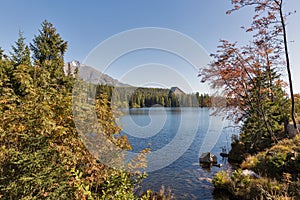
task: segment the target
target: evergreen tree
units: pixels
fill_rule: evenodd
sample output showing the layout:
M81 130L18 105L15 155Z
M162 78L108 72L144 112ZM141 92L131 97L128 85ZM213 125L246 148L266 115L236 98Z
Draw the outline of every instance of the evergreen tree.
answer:
M47 69L50 73L51 83L55 83L62 84L64 77L64 69L63 71L64 63L64 55L67 49L67 43L61 38L60 34L56 32L56 29L53 24L45 20L42 24L42 28L39 32L39 35L35 36L31 45L30 43L30 47L33 52L33 57L36 65L40 66Z
M131 165L132 174L111 168L97 161L102 157L96 157L87 148L89 144L85 143L84 137L79 132L75 125L73 112L78 111L76 116L80 119L84 119L84 112L97 114L97 123L93 126L83 120L83 125L93 131L95 139L105 134L105 137L121 148L130 149L131 147L126 136L119 135L120 131L115 122L116 118L109 106L109 102L106 95L102 95L92 106L82 91L75 97L80 100L78 106L74 106L68 83L64 81L59 85L59 90L56 89L58 82L66 77L63 73L56 77L56 69L62 69L63 58L50 58L53 60L36 60L36 64L39 63L43 65L33 67L23 63L16 65L15 61L20 60L24 55L14 52L15 60L8 59L0 60L0 144L1 148L0 155L0 199L7 199L135 199L139 199L134 193L134 189L142 175L138 177L133 172L135 165ZM112 162L123 162L123 154L117 154L113 156L109 155ZM106 149L97 143L92 148L102 156ZM50 48L50 52L55 52L55 46ZM84 88L90 89L90 85L86 84ZM20 45L16 45L16 51ZM137 164L136 169L141 168ZM136 162L141 161L138 157ZM100 126L101 130L96 128Z
M0 60L2 60L4 54L4 50L0 47Z
M15 42L15 46L12 46L13 52L10 52L11 56L11 60L14 64L16 66L22 64L28 65L29 66L31 62L30 59L30 52L29 48L25 43L25 37L24 39L23 34L20 30L19 35L19 39Z
M254 78L255 86L248 91L248 101L250 105L246 112L244 116L245 119L243 127L242 127L241 140L245 145L246 150L251 153L254 153L269 147L279 139L281 138L280 134L282 131L282 127L281 125L283 122L287 112L287 99L285 93L282 89L280 84L278 81L280 77L273 68L271 71L266 70L258 77ZM272 86L270 86L269 82L273 82Z

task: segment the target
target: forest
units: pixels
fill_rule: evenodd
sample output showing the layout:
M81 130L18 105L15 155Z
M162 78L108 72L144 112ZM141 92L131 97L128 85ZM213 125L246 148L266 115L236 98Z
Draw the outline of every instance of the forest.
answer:
M233 167L223 169L216 173L211 183L214 187L214 198L219 199L300 199L300 137L299 132L300 116L300 94L294 94L287 29L287 18L295 12L284 13L284 0L232 0L232 9L228 10L227 15L252 8L253 14L249 27L241 27L251 38L244 44L221 39L216 52L211 54L212 61L198 73L202 82L208 82L212 88L222 90L222 95L215 98L207 94L192 94L176 93L169 89L152 88L118 87L88 84L81 80L77 74L64 74L64 57L69 45L57 31L53 24L45 20L31 42L27 44L21 30L17 40L11 47L12 51L7 53L0 47L0 199L123 199L127 200L138 199L148 200L163 199L174 199L170 191L155 192L144 188L145 193L137 195L135 191L147 175L144 171L147 165L146 155L152 150L144 149L129 163L124 162L125 156L122 150L131 150L132 147L126 135L120 134L121 130L116 124L121 115L111 106L135 108L149 107L159 105L163 107L215 107L217 111L226 113L229 120L234 121L239 129L239 134L233 136L228 158ZM119 152L100 142L103 138L119 148ZM92 91L89 97L80 91ZM95 124L90 119L86 116L95 116ZM91 104L90 99L96 97Z
M96 89L96 97L100 94L106 94L110 102L115 106L120 107L139 108L156 106L167 107L211 107L211 97L207 94L200 94L197 91L195 94L175 93L170 89L156 88L117 87L110 86L106 85L98 85Z
M129 199L155 199L160 198L171 199L171 192L162 190L157 193L145 189L145 193L138 196L135 192L141 181L148 175L142 171L146 166L146 156L150 149L143 149L132 162L127 164L124 170L113 168L105 163L99 162L108 156L112 163L119 163L123 165L124 155L121 150L111 156L110 151L102 147L98 138L104 137L121 149L128 150L132 148L126 135L119 135L121 129L115 125L120 114L113 111L112 106L136 108L159 105L165 107L177 107L181 106L194 107L211 107L211 97L207 94L175 94L170 89L123 87L115 87L104 85L93 85L80 80L77 73L73 74L64 72L64 55L67 50L68 43L62 39L53 24L45 20L41 25L41 29L30 44L26 44L22 32L19 33L19 37L12 47L12 51L7 54L0 47L0 144L1 148L0 157L0 199ZM83 139L87 137L77 129L78 123L82 123L86 112L93 116L95 110L97 117L97 122L101 127L101 131L92 125L81 124L85 131L90 131L94 133L94 140L99 142L99 144L93 144L93 151L102 153L95 156L88 147L88 140ZM95 104L89 104L90 98L80 94L76 95L75 83L88 90L96 87ZM109 152L106 156L104 152Z
M117 115L111 110L107 94L101 94L92 107L85 106L85 97L77 96L79 104L72 108L72 90L74 86L76 77L64 73L63 69L64 63L64 55L69 44L63 40L52 23L44 20L38 33L30 44L26 44L22 32L19 33L19 37L12 47L12 51L8 55L0 48L0 144L1 148L0 155L0 199L7 199L129 199L153 199L155 194L150 190L139 196L135 195L135 190L146 175L142 170L146 165L145 155L149 150L145 148L124 170L118 169L101 162L103 154L96 156L88 150L86 141L76 128L74 112L80 113L76 117L80 119L83 113L88 113L96 110L97 121L103 129L95 129L92 125L88 125L86 129L93 128L95 137L102 136L106 138L121 149L132 149L126 135L120 136L120 128L116 126ZM114 163L122 163L124 156L121 152L111 157ZM156 198L167 198L169 194L155 193ZM94 144L95 152L101 152L108 151Z

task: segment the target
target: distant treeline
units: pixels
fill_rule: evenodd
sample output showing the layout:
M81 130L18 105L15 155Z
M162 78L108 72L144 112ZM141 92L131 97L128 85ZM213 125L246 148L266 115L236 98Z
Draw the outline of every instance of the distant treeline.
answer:
M126 87L116 87L105 85L98 85L96 91L97 97L100 94L107 94L109 99L113 105L120 107L141 108L145 107L149 107L157 105L164 107L211 107L211 97L207 94L199 94L198 92L194 94L186 94L184 93L171 91L170 89L154 88L148 88Z

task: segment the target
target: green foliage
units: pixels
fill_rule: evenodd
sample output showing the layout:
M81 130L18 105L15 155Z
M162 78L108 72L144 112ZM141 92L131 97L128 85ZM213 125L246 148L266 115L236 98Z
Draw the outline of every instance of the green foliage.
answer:
M131 200L138 199L134 194L134 183L130 176L129 177L128 173L122 172L117 172L119 173L114 173L110 175L110 178L100 185L101 189L101 199L105 200L108 199L118 199Z
M15 94L19 96L25 96L33 93L33 80L30 74L30 72L32 69L32 67L27 65L22 64L20 65L15 66L15 68L12 74L12 83L14 90Z
M240 141L244 143L246 151L250 153L255 153L259 151L263 150L269 147L280 139L281 139L283 131L283 126L284 118L288 116L287 112L288 106L287 99L283 90L282 89L280 84L278 84L279 76L273 69L269 69L259 77L256 77L256 84L248 93L251 97L248 103L250 106L246 114L244 115L245 121L242 128L242 132L240 135Z
M40 65L46 64L46 61L63 62L63 58L65 51L66 53L67 46L67 42L63 41L61 37L60 38L60 34L56 33L56 30L53 25L49 22L45 20L42 24L42 30L39 30L39 35L37 36L33 39L33 43L30 45L33 52L33 56L36 62ZM64 63L59 63L62 64Z
M199 103L199 107L210 107L211 105L211 97L207 94L203 94L199 95L198 91L196 94L196 97Z
M4 59L3 58L4 51L0 46L0 60Z
M299 136L292 140L287 140L284 134L284 127L291 116L295 127L294 112L294 98L286 36L286 19L283 10L284 1L250 0L244 0L242 1L232 1L234 8L228 11L227 14L245 7L253 6L255 13L250 27L245 29L248 32L253 33L253 39L249 45L237 47L237 43L231 43L225 40L221 40L221 44L216 54L211 54L216 60L210 65L210 69L204 70L204 80L210 80L213 86L220 88L225 87L225 94L231 97L230 109L236 108L236 112L232 112L237 121L242 121L242 131L238 140L235 139L232 144L232 149L229 154L237 155L240 151L240 157L244 157L251 154L241 165L242 168L251 169L263 176L267 176L264 178L254 179L241 174L241 170L234 171L231 175L225 175L230 178L231 185L225 189L230 192L233 197L237 199L299 199L299 190L295 186L299 185L299 151L300 145L299 140ZM280 75L282 65L286 65L288 72L291 95L291 105L284 90L286 85L282 80ZM216 188L221 188L223 174L218 174L215 183ZM296 113L298 104L296 94ZM286 54L283 61L282 53Z
M293 185L290 180L289 176L285 175L283 178L283 182L278 182L278 181L266 178L254 179L249 176L243 175L241 169L234 171L231 175L227 172L223 171L218 172L214 178L212 183L214 184L215 190L214 192L215 196L225 192L229 193L230 199L248 200L257 199L293 199L299 194L294 195L298 190L295 191L295 187L289 188ZM298 180L297 184L300 182Z
M4 48L3 50L0 46L0 60L8 60L8 56L4 53Z
M263 175L280 180L284 173L289 173L293 174L293 179L295 180L299 177L300 171L300 167L299 163L300 157L299 158L300 149L299 136L297 136L293 139L288 139L281 141L276 145L267 150L260 153L252 156L246 159L246 160L242 165L243 168L248 168L257 171Z
M231 179L233 183L234 192L238 194L243 193L247 193L250 185L250 177L242 174L242 170L240 169L238 169L233 172L231 176Z
M49 82L52 84L63 84L64 73L63 69L64 63L63 57L67 49L67 43L61 37L59 33L57 33L55 27L49 22L45 20L42 24L42 28L39 32L39 35L35 36L31 45L30 43L30 47L32 51L35 64L44 68L50 73L50 78Z
M63 56L65 52L67 43L62 40L51 23L44 21L39 35L35 37L31 47L33 54L35 65L31 66L27 59L29 54L24 43L24 39L21 34L13 51L11 60L0 60L0 187L0 198L5 199L126 199L138 199L133 190L144 176L137 176L137 172L125 172L111 168L99 162L98 158L88 150L85 142L77 131L74 121L71 90L74 83L74 76L66 76L63 72ZM116 119L106 95L101 95L93 106L97 116L97 121L104 135L116 145L124 149L130 149L131 147L126 136L117 136L121 129L116 126ZM123 160L123 154L115 154L109 158L116 162ZM146 199L151 195L148 191L141 199ZM93 107L82 108L88 111ZM141 167L146 166L141 161ZM87 129L92 124L87 124ZM139 156L143 157L143 153Z
M271 196L275 196L274 198L296 199L300 199L299 192L299 183L300 167L299 163L300 159L299 152L300 154L300 142L298 134L295 138L291 139L286 139L279 142L279 143L268 149L255 155L249 157L243 162L241 166L242 168L251 169L268 178L264 178L256 180L250 180L250 188L251 186L256 184L258 186L252 190L267 197Z
M39 199L48 196L52 198L70 198L72 193L72 188L67 187L69 177L67 172L65 166L59 163L68 158L61 158L59 150L54 146L54 142L58 142L55 138L59 134L63 134L60 130L54 119L53 108L57 106L50 104L53 102L39 101L32 93L23 97L12 94L2 96L1 113L1 124L2 130L0 143L2 148L1 161L1 184L0 192L5 198L18 199L24 198ZM46 92L42 92L45 98L49 97ZM10 98L12 100L9 102L5 100ZM36 95L42 91L38 90Z
M30 56L30 51L28 46L26 45L25 44L25 37L24 39L23 34L20 30L19 34L19 38L16 43L15 41L15 46L12 46L13 52L10 52L11 56L11 60L14 64L16 66L22 64L29 66L31 65Z
M299 125L300 121L300 94L296 94L295 97L295 112L298 117L297 118L297 122Z
M164 107L211 107L211 97L207 94L203 94L199 95L199 93L193 94L176 94L172 92L168 89L154 88L146 88L124 87L115 87L104 85L98 85L96 94L107 94L109 99L115 106L122 107L138 108L149 107L157 105Z
M75 186L83 195L84 196L89 200L94 200L93 195L92 197L92 193L90 189L90 186L81 182L80 180L82 179L82 172L79 172L79 170L75 170L75 168L72 168L70 172L71 172L75 179Z
M216 189L222 189L232 191L233 186L230 177L227 172L226 172L222 170L223 171L218 172L214 177L212 181L213 184Z

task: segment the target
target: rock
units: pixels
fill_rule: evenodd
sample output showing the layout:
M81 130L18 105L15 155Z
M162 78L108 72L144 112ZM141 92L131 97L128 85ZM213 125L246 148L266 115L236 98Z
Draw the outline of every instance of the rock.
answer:
M228 157L228 161L232 163L242 163L245 159L247 155L246 154L245 148L243 143L241 142L236 143L232 144L232 147L229 153Z
M200 163L217 163L217 157L209 152L205 152L207 153L202 153L202 155L200 157Z
M247 176L249 176L253 178L260 179L261 177L253 171L251 170L246 169L242 171L242 175Z
M214 164L213 166L221 168L222 166L222 164L218 163L220 164Z
M228 155L230 154L221 152L220 155L220 156L224 157L228 157Z
M295 137L296 133L297 135L298 133L297 129L295 129L293 124L288 124L287 127L287 133L289 138L291 138ZM300 124L297 125L298 130L300 130Z

